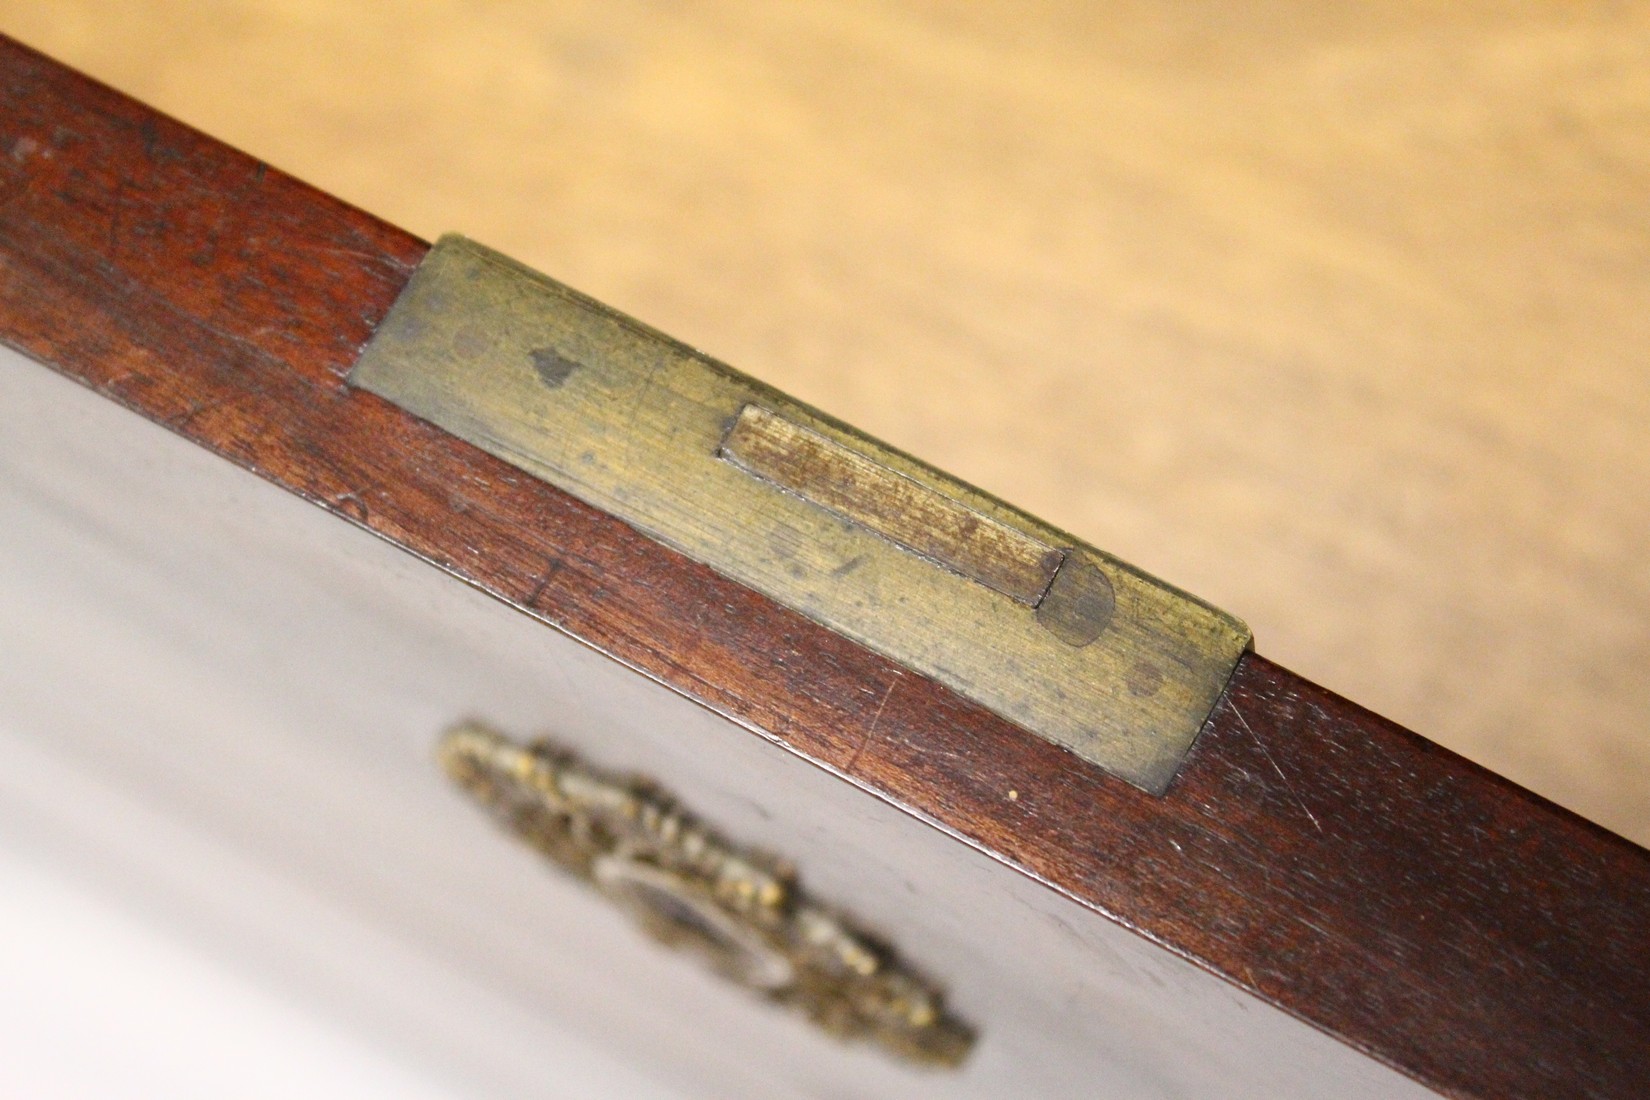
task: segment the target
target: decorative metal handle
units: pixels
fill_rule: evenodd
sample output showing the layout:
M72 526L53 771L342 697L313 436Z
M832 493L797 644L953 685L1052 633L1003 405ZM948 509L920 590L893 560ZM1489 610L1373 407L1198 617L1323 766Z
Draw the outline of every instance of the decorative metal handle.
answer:
M661 788L641 777L608 775L587 766L569 752L542 740L524 747L477 723L451 729L440 743L439 758L446 772L510 830L565 870L588 881L631 912L646 931L663 943L697 952L720 974L775 1002L797 1009L827 1032L844 1039L869 1040L909 1062L952 1068L964 1060L974 1041L974 1031L946 1011L940 990L901 962L894 952L843 914L809 897L785 862L733 844L686 812Z

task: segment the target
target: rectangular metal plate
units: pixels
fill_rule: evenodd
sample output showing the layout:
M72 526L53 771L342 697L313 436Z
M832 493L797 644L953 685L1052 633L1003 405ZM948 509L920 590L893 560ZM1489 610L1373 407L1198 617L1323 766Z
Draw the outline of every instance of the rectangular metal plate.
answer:
M429 254L357 362L349 381L609 513L719 572L929 677L1092 763L1156 794L1165 790L1251 639L1242 622L536 272L461 237L447 236Z

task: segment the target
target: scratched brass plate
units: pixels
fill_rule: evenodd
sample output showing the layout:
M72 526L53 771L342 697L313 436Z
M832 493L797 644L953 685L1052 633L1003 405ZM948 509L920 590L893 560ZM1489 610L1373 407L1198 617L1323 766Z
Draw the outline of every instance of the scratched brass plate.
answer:
M357 362L349 381L612 514L719 572L949 687L1011 721L1149 792L1164 792L1251 639L1243 622L469 239L448 235L430 252Z

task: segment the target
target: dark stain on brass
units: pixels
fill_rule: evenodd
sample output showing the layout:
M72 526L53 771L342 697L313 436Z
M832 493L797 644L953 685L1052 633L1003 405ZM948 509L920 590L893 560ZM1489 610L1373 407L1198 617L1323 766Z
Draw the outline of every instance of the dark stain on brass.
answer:
M530 355L536 374L546 387L552 389L560 389L578 368L578 363L563 356L553 348L542 347L531 350Z
M1084 647L1099 638L1111 621L1116 609L1116 596L1112 585L1103 570L1076 554L1068 557L1055 575L1047 593L1036 609L1037 621L1062 642L1075 647Z
M662 943L698 954L718 973L774 1003L797 1010L833 1037L870 1042L908 1062L929 1067L955 1067L965 1059L975 1039L973 1030L948 1012L939 988L903 963L892 949L845 914L814 899L803 889L793 868L772 856L736 845L683 809L668 793L646 778L605 774L547 741L521 746L482 725L465 722L444 734L438 756L446 773L493 814L501 824L561 868L585 880L630 912L644 930Z

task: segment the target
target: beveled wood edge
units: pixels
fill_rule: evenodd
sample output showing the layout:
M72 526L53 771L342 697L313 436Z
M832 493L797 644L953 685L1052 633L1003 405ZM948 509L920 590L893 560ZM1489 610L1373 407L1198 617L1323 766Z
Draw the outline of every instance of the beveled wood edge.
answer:
M341 381L427 245L10 41L0 39L0 339L153 420L640 670L1442 1092L1460 1096L1631 1096L1650 1078L1650 854L1255 655L1247 656L1167 796L1156 799L643 537L633 530Z

